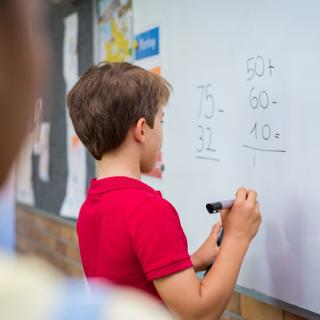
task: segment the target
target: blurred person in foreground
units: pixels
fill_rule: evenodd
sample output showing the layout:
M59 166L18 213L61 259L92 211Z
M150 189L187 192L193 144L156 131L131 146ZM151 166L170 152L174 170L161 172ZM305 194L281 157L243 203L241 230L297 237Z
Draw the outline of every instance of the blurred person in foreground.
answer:
M83 280L76 280L66 279L58 272L46 264L32 258L10 257L4 251L0 255L0 319L20 319L78 319L170 319L171 317L164 308L152 299L143 294L136 291L99 283L94 284L91 292ZM40 1L32 0L0 0L0 147L1 151L0 164L0 189L4 185L13 163L33 120L33 111L43 78L42 71L45 64L45 56L38 22Z

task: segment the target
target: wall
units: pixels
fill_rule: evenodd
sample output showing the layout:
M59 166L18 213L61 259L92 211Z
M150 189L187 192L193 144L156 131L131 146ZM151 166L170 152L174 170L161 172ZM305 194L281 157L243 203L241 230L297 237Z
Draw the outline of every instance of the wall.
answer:
M78 242L74 222L70 222L53 215L43 213L35 209L31 209L18 205L16 212L16 248L18 253L27 254L33 254L47 261L58 268L66 274L66 275L74 277L83 277L83 275L78 246Z

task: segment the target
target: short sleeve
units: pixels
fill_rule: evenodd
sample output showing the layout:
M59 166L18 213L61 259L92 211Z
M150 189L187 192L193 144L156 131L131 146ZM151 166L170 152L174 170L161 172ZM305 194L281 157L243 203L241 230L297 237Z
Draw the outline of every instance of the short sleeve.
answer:
M172 205L167 201L160 197L150 196L140 205L135 209L130 217L129 226L129 230L134 251L140 262L144 272L149 281L169 275L188 268L192 267L192 263L188 251L187 240L181 226L178 214Z

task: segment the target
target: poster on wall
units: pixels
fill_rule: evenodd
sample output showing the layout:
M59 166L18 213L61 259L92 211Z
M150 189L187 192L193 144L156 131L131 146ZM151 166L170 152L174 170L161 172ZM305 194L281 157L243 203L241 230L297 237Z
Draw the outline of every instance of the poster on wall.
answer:
M132 62L133 58L133 49L134 45L132 11L132 0L97 0L97 56L98 62L104 61L113 62L124 62L122 61Z
M33 171L32 162L33 140L33 132L29 132L27 136L17 158L16 165L16 198L17 202L30 206L35 206L35 197L33 185Z
M77 218L79 213L80 208L85 198L86 192L86 178L87 174L86 159L86 151L75 132L75 131L66 106L67 134L67 165L68 171L66 193L60 212L63 217ZM79 75L78 37L78 20L79 18L77 13L73 13L64 19L65 32L64 32L63 55L63 71L66 87L66 94L69 92L78 79Z
M33 155L39 158L37 171L39 180L46 183L50 181L50 147L49 143L50 133L50 124L43 121L43 101L40 96L36 101L33 117L33 122L23 144L23 145L18 155L16 163L16 199L19 203L31 206L36 205L35 197L35 193L33 185L33 179L35 175L33 164Z
M135 60L140 60L148 58L159 55L159 27L154 27L152 28L147 30L136 35L135 38L136 47L135 50Z

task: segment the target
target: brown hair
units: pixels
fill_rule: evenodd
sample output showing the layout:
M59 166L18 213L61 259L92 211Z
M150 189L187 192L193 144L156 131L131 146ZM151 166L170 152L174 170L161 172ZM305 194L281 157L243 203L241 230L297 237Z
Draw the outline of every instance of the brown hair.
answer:
M67 103L72 121L76 132L80 139L95 159L101 160L103 154L120 146L124 141L130 128L141 118L145 118L148 125L153 128L155 116L160 106L166 104L170 95L171 86L165 79L158 75L126 62L119 63L100 63L89 68L79 80L67 96Z

